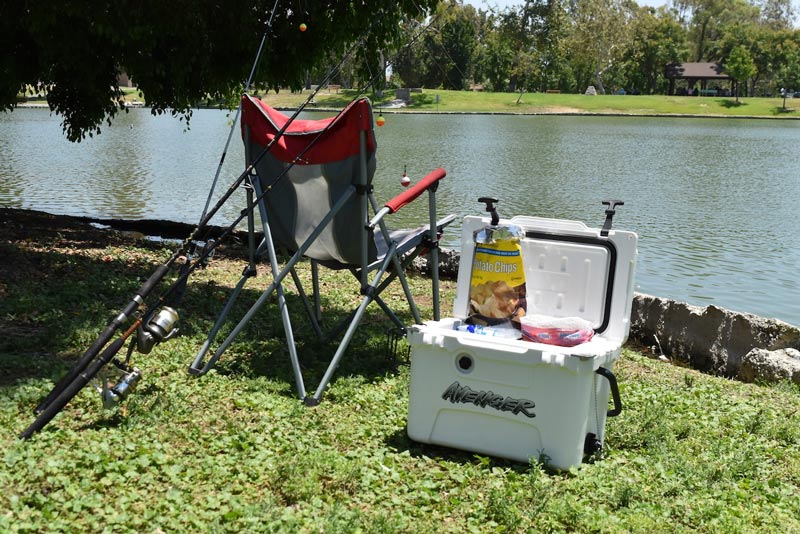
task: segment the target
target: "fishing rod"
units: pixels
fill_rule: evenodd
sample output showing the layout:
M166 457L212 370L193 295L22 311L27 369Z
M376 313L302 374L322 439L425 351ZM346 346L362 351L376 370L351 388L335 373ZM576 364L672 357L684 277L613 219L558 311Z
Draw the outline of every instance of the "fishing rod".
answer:
M159 302L165 302L181 283L185 282L189 275L200 266L212 255L215 250L255 208L288 173L296 165L303 160L304 155L313 148L316 144L335 123L338 118L344 113L347 106L337 113L325 127L302 149L264 189L261 194L255 197L250 205L245 208L235 220L218 235L216 239L205 247L197 260L186 272L182 272L169 288L159 297ZM354 96L352 102L357 100L372 86L382 73L378 72L372 76ZM327 74L324 81L331 81L333 74L340 69L347 57L356 48L351 48L337 66ZM427 30L428 25L421 30L411 39L407 42L404 48L411 45L419 39ZM386 63L392 64L400 57L400 50L396 55ZM258 157L252 161L248 168L253 168L262 157ZM317 91L326 84L323 82L318 86ZM262 151L259 156L263 156L266 151ZM313 99L316 90L309 99ZM438 15L432 22L438 19ZM248 173L247 169L244 174Z
M200 222L204 219L210 205L230 144L235 129L242 109L242 105L240 100L222 153L212 183L203 211L200 218ZM252 81L265 44L268 32L271 30L272 22L279 0L275 0L275 3L269 17L265 31L262 36L251 70L244 86L244 93L249 92Z
M224 203L233 194L243 181L249 169L239 176L209 213L207 203L200 221L190 235L164 264L158 267L150 277L136 292L135 296L119 314L106 328L72 368L57 383L51 391L34 410L34 414L41 414L59 395L86 367L97 355L100 350L108 343L113 335L128 319L135 312L144 304L144 300L158 283L165 277L171 266L187 249ZM250 84L267 35L271 29L274 15L280 0L276 0L264 31L254 64L247 81L246 86ZM215 184L227 150L227 143L215 176ZM302 104L299 109L307 105L308 101ZM276 136L276 141L285 129ZM265 150L272 148L270 144ZM296 113L293 119L300 114Z
M59 381L50 393L33 412L39 416L19 437L26 440L47 424L104 366L113 361L125 373L120 381L109 390L115 400L123 400L142 375L139 371L126 363L120 363L113 358L133 332L137 332L136 342L140 343L140 351L147 353L155 344L173 337L177 332L174 327L178 314L170 307L152 307L152 311L137 319L123 334L100 353L114 335L144 304L151 292L164 278L171 267L205 228L213 217L284 134L288 128L322 88L328 83L376 23L376 20L346 53L338 64L328 72L324 80L297 109L267 145L247 166L213 207L201 220L191 233L169 259L157 269L139 289L125 308L111 322L68 373ZM274 187L316 142L326 130L323 130L243 212L223 233L218 239L204 248L198 261L182 272L179 277L159 298L159 304L164 302L213 251L226 236L232 233L234 229ZM376 80L374 76L357 95L357 100ZM104 395L108 389L104 381Z

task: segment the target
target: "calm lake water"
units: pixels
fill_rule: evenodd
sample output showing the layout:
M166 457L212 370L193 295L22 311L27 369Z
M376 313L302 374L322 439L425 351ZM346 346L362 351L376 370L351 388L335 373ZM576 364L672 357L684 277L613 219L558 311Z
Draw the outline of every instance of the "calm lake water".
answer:
M439 165L449 171L437 194L441 213L481 214L478 196L498 196L503 216L520 214L581 220L592 226L603 225L603 199L619 198L625 201L615 217L615 227L636 231L640 236L637 291L703 305L708 304L778 318L800 326L800 121L542 116L436 115L386 115L386 125L377 131L379 145L376 193L384 201L401 191L399 180L405 164L413 181ZM99 218L164 219L194 223L198 222L227 136L232 115L216 110L196 110L188 128L175 118L150 116L149 110L137 109L118 118L98 136L75 145L65 141L58 118L41 109L20 109L0 116L0 205ZM239 173L244 158L236 132L217 189L219 195ZM406 207L393 221L394 226L414 225L426 217L427 201ZM230 202L213 223L224 224L236 218L243 204ZM445 236L447 246L458 246L457 225Z

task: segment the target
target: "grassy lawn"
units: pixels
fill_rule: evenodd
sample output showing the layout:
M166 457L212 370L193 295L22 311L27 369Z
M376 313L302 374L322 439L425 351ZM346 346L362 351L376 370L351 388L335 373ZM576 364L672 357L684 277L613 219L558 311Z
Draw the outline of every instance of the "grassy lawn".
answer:
M740 98L738 102L732 97L695 97L656 95L599 95L527 93L520 98L519 93L502 93L455 91L427 89L420 93L411 93L411 104L402 108L392 108L389 112L493 113L516 114L581 114L664 115L678 115L724 117L753 117L795 119L800 119L800 99L787 99L784 110L782 98ZM358 94L355 90L335 90L321 89L308 109L342 109ZM302 104L310 94L310 89L294 93L282 89L280 93L256 94L275 108L295 108ZM146 101L146 95L135 88L121 88L124 100L129 103ZM386 91L381 98L372 92L367 94L376 108L389 103L395 98L395 91ZM46 102L30 94L26 94L27 102ZM211 102L205 102L201 105L216 105Z
M31 409L170 251L163 245L74 224L8 218L0 213L0 332L0 532L459 532L800 532L800 425L800 390L788 384L772 387L738 383L655 361L633 346L626 348L615 368L625 409L607 423L606 453L569 473L551 473L539 465L524 465L410 441L406 434L409 375L407 366L395 367L386 355L381 311L373 308L320 406L306 409L296 398L276 306L266 306L208 376L193 379L185 372L228 292L245 266L239 250L230 246L192 280L181 307L181 336L133 359L145 376L122 410L102 411L97 393L85 389L54 421L27 443L15 437L32 421ZM318 379L333 347L313 340L303 319L296 321L304 372ZM349 275L325 275L325 311L342 315L355 298ZM242 297L251 302L267 282L263 267ZM428 279L412 276L412 291L421 295L430 287ZM454 283L444 282L444 302L452 302ZM291 290L289 307L299 309Z
M782 111L783 100L779 98L740 98L738 105L733 97L690 97L655 95L601 95L593 96L570 94L554 94L536 93L524 94L519 100L519 94L432 90L425 89L423 93L412 93L412 104L398 111L513 113L590 113L646 115L651 114L664 115L748 116L794 118L800 117L800 99L786 99L787 111ZM318 107L339 108L347 104L354 95L355 91L330 92L323 88L314 99ZM282 91L278 94L261 95L266 102L275 107L296 107L304 101L310 91L299 93ZM394 92L387 92L381 99L372 94L368 95L377 107L394 99Z

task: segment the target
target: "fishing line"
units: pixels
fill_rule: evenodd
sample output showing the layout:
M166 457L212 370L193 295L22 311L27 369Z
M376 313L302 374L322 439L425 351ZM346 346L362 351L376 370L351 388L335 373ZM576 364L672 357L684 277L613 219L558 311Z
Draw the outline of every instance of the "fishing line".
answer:
M215 174L200 220L204 219L211 202L231 140L241 112L241 100L237 109L218 165ZM264 31L249 75L246 81L244 89L245 94L249 91L257 66L259 62L268 33L271 31L273 19L280 0L275 0L275 2L267 22L267 26Z
M42 413L81 375L102 350L104 355L112 348L102 349L109 343L117 330L144 305L145 301L156 286L162 281L179 257L190 250L191 243L197 239L213 217L233 194L262 158L266 155L323 86L319 85L297 109L271 141L237 178L166 262L160 266L156 270L139 289L131 300L94 341L75 365L58 382L42 402L33 411L38 414ZM191 264L189 254L179 276L170 289L170 293L180 289L177 284L185 282L191 272L214 250L215 246L207 246L197 263ZM234 224L225 231L223 235L231 233L236 225L243 219L247 212L246 210ZM360 38L335 68L339 68L360 42ZM328 81L333 77L333 71L325 77ZM371 30L375 23L367 29ZM163 303L163 299L158 300Z
M331 68L322 81L297 108L278 131L273 138L247 166L212 208L205 215L194 229L190 235L168 261L165 265L170 265L184 252L188 249L191 242L195 240L213 217L259 163L279 140L290 126L305 109L323 87L327 85L357 48L364 39L377 23L377 19L346 52L338 64ZM253 206L248 206L236 221L230 225L223 235L229 234L237 224L243 220ZM202 258L208 257L205 254Z
M225 159L228 152L231 141L242 110L241 99L236 111L214 176L200 220L201 222L205 218L218 182ZM271 30L274 16L280 0L275 0L263 33L249 74L244 87L244 93L248 92L254 77L268 35ZM176 306L181 301L186 288L185 284L175 292L174 298ZM187 251L187 260L182 269L186 269L193 254L192 248Z

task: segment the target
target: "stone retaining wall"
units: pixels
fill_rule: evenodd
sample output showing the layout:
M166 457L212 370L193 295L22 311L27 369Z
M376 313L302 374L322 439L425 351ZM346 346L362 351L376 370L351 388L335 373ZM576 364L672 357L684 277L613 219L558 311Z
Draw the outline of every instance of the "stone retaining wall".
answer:
M713 305L702 307L681 302L642 294L635 294L631 316L631 337L651 346L658 346L665 356L682 360L698 370L730 377L736 377L750 381L767 378L770 372L757 370L780 360L788 365L800 348L800 329L780 320L762 318L752 314L729 311ZM797 366L800 371L800 353L797 353ZM794 379L792 373L785 377ZM800 384L800 372L796 377Z

